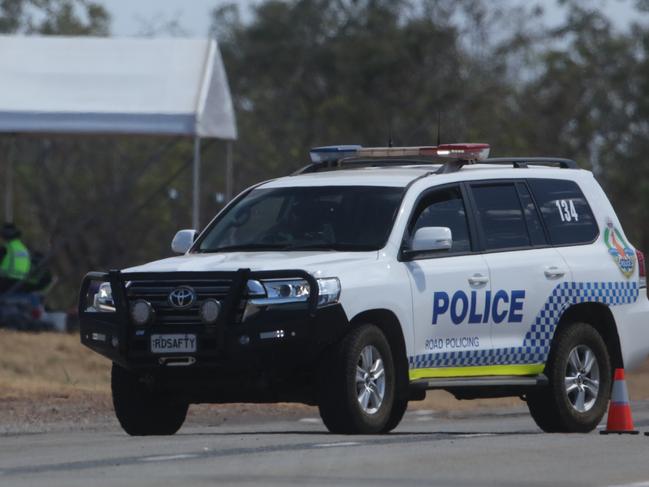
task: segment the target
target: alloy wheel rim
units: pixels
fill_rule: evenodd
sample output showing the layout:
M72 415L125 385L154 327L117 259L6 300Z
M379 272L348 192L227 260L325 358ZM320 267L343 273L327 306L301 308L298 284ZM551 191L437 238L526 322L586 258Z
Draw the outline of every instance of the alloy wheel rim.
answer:
M587 345L578 345L571 350L568 356L565 378L565 390L569 401L573 408L580 413L584 413L592 409L598 397L600 382L600 374L599 365L593 351Z
M382 358L377 348L372 345L366 345L361 351L357 362L356 373L356 382L357 400L362 410L367 414L373 414L377 413L383 402L385 393L385 371Z

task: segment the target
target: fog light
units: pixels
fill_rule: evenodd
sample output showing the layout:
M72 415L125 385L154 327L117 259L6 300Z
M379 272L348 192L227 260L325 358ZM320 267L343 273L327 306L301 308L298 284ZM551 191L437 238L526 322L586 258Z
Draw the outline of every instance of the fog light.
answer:
M106 335L101 333L92 333L91 338L95 341L100 341L105 342L106 340Z
M201 304L200 309L200 315L203 323L208 324L212 324L216 323L221 311L221 303L214 299L207 299Z
M145 325L149 323L153 314L153 310L150 303L144 300L138 299L131 306L131 316L132 320L136 325L141 326Z

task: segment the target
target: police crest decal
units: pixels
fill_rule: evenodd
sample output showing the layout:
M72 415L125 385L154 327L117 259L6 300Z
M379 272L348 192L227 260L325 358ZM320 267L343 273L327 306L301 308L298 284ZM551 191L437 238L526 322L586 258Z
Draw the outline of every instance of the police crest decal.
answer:
M622 235L610 219L607 222L607 227L604 232L604 241L608 249L609 253L612 257L625 277L630 278L634 272L636 259L635 252L624 239Z

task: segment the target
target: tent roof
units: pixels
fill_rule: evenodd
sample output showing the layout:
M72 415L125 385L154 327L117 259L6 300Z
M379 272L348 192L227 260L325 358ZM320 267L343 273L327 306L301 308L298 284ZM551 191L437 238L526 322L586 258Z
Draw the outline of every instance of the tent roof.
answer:
M221 56L216 41L205 39L129 39L121 38L0 36L0 132L19 133L100 133L180 135L234 139L238 136L230 92Z

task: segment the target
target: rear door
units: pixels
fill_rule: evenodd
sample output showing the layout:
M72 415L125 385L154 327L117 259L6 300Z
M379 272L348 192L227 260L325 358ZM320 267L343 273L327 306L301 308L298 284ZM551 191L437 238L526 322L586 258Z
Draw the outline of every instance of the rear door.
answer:
M484 314L485 300L490 288L488 267L483 256L475 251L474 239L469 222L463 191L460 185L453 185L427 191L417 204L409 223L406 240L411 237L418 228L434 226L451 228L453 243L451 249L436 252L405 263L411 283L415 329L415 356L410 358L410 379L471 375L470 369L480 352L491 348L489 324Z
M550 243L556 247L558 252L569 262L575 282L600 283L615 281L628 281L632 274L635 254L622 233L622 229L615 225L611 216L599 226L584 195L575 181L552 179L529 179L530 189L538 205L548 231ZM598 241L600 227L604 234L603 243Z
M491 325L492 363L503 367L497 372L509 375L523 375L540 373L548 351L554 327L554 296L561 290L561 284L571 279L570 270L559 252L549 245L546 232L541 222L541 217L525 181L495 181L470 183L470 191L483 254L489 269L491 287L489 320Z

